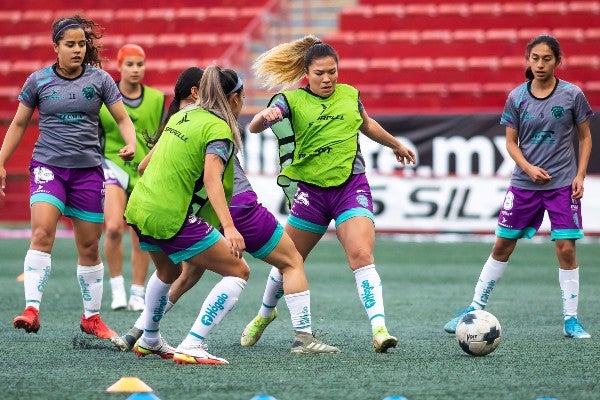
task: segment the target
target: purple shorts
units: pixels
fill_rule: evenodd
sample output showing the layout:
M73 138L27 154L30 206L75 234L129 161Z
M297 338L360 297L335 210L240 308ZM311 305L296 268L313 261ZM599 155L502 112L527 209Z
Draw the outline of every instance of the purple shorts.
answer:
M189 259L204 251L219 241L222 237L221 233L203 220L191 214L185 221L184 225L174 237L169 239L158 239L142 234L135 225L130 225L139 237L140 244L140 248L145 251L152 252L162 251L176 264Z
M103 223L104 219L103 212L103 205L105 192L103 171L101 166L85 168L65 168L48 165L32 160L30 164L30 205L36 202L45 202L56 206L64 216L76 218L85 221L97 223Z
M257 196L255 192L251 191L247 191L233 196L229 209L235 226L244 239L246 247L246 251L255 257L261 259L267 256L278 244L283 234L283 228L270 211L257 201Z
M507 191L502 208L499 214L498 223L496 230L496 235L507 239L532 238L542 224L545 212L547 211L551 225L551 239L578 239L583 237L581 202L571 198L571 186L566 186L561 188L549 190L526 190L510 186Z
M353 174L345 183L337 187L324 188L302 182L298 182L298 187L287 223L296 228L319 234L325 233L331 220L335 220L335 227L347 220L357 216L363 216L374 220L372 198L370 187L365 174Z

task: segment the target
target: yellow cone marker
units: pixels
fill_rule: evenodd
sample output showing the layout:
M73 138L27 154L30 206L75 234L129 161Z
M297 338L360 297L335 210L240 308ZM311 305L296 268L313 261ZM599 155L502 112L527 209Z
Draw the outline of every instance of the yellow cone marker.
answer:
M106 389L107 392L125 392L134 393L153 392L152 388L145 383L137 377L123 377L115 383Z

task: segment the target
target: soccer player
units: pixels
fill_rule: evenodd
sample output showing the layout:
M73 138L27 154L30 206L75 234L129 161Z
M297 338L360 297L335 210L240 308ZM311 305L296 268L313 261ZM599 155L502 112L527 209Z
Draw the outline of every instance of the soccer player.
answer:
M117 154L123 143L116 122L106 107L102 107L100 114L100 134L104 157L103 167L106 180L106 190L104 206L105 226L104 252L110 275L110 283L112 295L111 307L113 310L126 308L133 311L142 311L144 307L145 283L150 259L148 254L140 249L136 234L130 231L132 243L131 250L132 280L128 302L122 273L123 267L123 249L122 240L126 226L123 220L123 214L128 197L139 177L137 167L139 163L149 151L144 135L155 135L161 123L164 109L165 97L163 93L142 83L146 66L146 56L144 50L136 44L124 44L117 53L117 62L120 78L117 84L127 111L136 128L137 142L136 156L133 160L123 161Z
M322 343L312 335L310 305L310 295L301 257L288 236L272 214L257 201L257 197L239 162L238 158L234 155L234 180L232 198L229 208L235 225L244 238L247 251L254 256L278 267L278 275L272 278L284 282L284 290L276 295L284 296L290 312L295 335L291 351L295 353L337 353L339 349ZM198 82L203 71L198 68L190 68L182 73L175 86L175 94L173 102L169 109L169 114L179 109L183 110L193 106L198 100ZM182 275L173 284L169 293L169 300L165 308L165 313L170 310L180 297L197 283L205 270L193 264L183 262ZM146 311L138 319L133 327L125 335L115 338L113 342L123 351L131 349L142 334ZM214 325L210 323L200 334L205 339ZM144 168L150 158L149 156L139 165ZM270 318L275 318L277 314L275 309ZM173 107L174 103L180 108Z
M359 130L378 143L391 148L401 165L415 162L415 153L403 145L368 115L359 98L359 91L352 86L338 83L338 55L332 47L310 35L295 41L279 45L260 55L254 65L258 79L269 88L280 86L287 88L305 77L309 83L304 87L285 91L274 96L269 107L256 114L249 125L250 132L261 132L269 125L278 137L282 170L277 180L287 194L291 207L285 230L305 260L326 231L331 220L335 220L336 234L344 249L350 269L354 275L359 296L370 322L375 352L384 352L397 345L397 339L388 333L385 319L382 284L374 262L374 241L375 237L372 196L365 172L365 164L358 145ZM270 314L278 300L276 294L281 282L268 279L262 306L257 316L248 324L242 336L252 335L258 337L271 320Z
M99 314L102 299L104 267L98 252L103 220L104 177L101 165L102 155L98 138L98 122L101 105L105 104L117 124L124 143L117 153L120 158L130 161L135 155L135 130L122 102L117 86L108 73L97 67L101 64L95 40L100 38L100 27L92 21L76 16L56 20L52 27L52 40L57 59L56 63L33 73L27 79L19 96L19 105L0 150L0 196L4 196L6 173L4 166L20 142L36 107L39 111L39 137L35 145L30 166L31 241L24 263L24 282L26 309L13 320L15 328L36 333L40 327L39 311L43 294L51 271L51 254L60 215L71 218L78 255L77 276L81 291L84 310L80 325L82 331L104 339L116 336L115 332L104 324Z
M505 126L507 151L516 163L498 220L495 243L479 277L471 304L445 325L444 330L449 333L454 333L457 325L464 314L472 310L485 308L492 291L506 270L509 258L513 252L519 239L533 237L541 224L546 211L551 222L551 240L555 242L556 255L558 260L558 277L563 299L564 335L571 338L582 339L591 338L577 318L579 294L579 266L576 255L576 240L584 236L581 207L581 199L584 193L584 180L591 152L592 144L589 119L593 113L583 93L577 86L556 77L555 70L561 63L562 53L559 43L554 37L544 35L531 39L526 49L526 58L529 64L525 74L528 80L511 91L506 102L500 123ZM572 142L576 134L580 147L577 153Z

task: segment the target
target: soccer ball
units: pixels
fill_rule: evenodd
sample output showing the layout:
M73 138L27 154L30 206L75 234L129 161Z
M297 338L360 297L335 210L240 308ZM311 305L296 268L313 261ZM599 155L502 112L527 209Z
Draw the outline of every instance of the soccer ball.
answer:
M468 354L474 356L484 356L495 350L498 346L501 340L501 327L497 318L492 314L483 310L475 310L465 314L457 326L455 332L456 339L462 350Z

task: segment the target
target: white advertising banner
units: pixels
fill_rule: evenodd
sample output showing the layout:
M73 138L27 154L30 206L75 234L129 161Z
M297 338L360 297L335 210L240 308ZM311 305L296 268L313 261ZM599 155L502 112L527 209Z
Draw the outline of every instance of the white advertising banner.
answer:
M405 177L367 174L372 190L377 233L459 233L490 234L494 232L499 211L509 182L509 178L459 177L432 178ZM585 194L582 202L583 222L585 234L589 236L600 236L600 176L590 176L585 179ZM288 216L282 191L277 187L274 176L264 176L250 175L249 178L261 201L283 224ZM549 222L546 216L539 233L546 234L550 231Z

